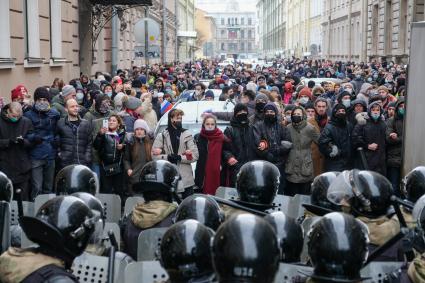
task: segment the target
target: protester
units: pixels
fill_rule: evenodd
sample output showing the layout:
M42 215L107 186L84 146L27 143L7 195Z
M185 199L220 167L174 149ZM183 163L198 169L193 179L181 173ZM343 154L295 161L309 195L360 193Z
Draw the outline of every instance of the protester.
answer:
M68 115L66 109L66 102L70 99L76 99L77 97L76 89L71 85L65 85L62 89L62 91L60 95L55 96L52 100L52 108L59 112L61 117L61 118L65 118Z

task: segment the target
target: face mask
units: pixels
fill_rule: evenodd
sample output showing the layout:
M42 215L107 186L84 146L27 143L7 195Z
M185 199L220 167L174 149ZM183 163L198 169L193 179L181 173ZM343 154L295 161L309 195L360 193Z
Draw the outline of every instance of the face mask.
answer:
M291 123L292 121L292 117L289 115L286 116L286 121L287 123Z
M309 100L309 98L307 97L301 97L299 100L300 104L307 104Z
M223 89L224 88L224 84L219 84L220 89Z
M351 104L351 100L349 99L344 99L343 98L342 103L346 108L349 108Z
M346 114L344 113L339 113L335 114L335 117L340 120L345 120L346 118Z
M19 119L15 117L9 117L9 120L14 123L18 122Z
M174 127L177 129L181 129L182 127L182 122L180 121L177 121L173 122Z
M246 113L240 113L242 114L238 114L236 117L236 120L242 124L246 123L248 120L248 114Z
M292 122L295 123L300 123L303 119L303 117L301 116L295 115L290 118L292 118Z
M264 121L269 124L271 124L275 122L276 120L276 116L273 114L266 114L264 118Z
M99 107L99 111L102 115L103 114L107 113L110 109L109 105L105 104L103 104Z
M257 102L255 105L255 109L259 112L262 113L264 110L264 106L265 108L266 103L261 102Z
M205 126L205 130L210 132L215 130L215 127L213 126Z
M371 83L373 79L370 77L366 80L370 83Z
M380 115L379 113L372 113L371 116L373 120L377 121L379 119Z
M353 90L351 88L348 88L346 89L343 90L347 92L351 95L353 92Z
M84 93L78 92L76 95L76 99L78 103L81 103L82 102L84 97Z
M109 98L113 97L112 96L112 92L108 92L106 93Z
M125 90L125 92L127 95L131 95L131 90Z
M405 109L403 108L399 108L398 111L399 116L403 117L405 113Z
M50 108L50 104L47 102L36 102L35 105L36 110L41 111L39 112L44 112L49 110Z

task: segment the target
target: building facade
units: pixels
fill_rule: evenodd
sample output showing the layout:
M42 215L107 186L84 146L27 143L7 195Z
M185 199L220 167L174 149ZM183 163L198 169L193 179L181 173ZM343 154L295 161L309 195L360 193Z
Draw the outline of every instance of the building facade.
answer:
M196 47L195 58L213 58L215 53L215 41L217 26L216 28L215 20L210 16L203 10L196 8L195 17L195 23L197 35L196 42Z
M195 19L195 9L194 0L175 0L178 1L177 20L177 25L178 29L177 33L178 41L177 40L178 55L177 60L183 62L190 61L194 59L194 54L196 50L196 42Z

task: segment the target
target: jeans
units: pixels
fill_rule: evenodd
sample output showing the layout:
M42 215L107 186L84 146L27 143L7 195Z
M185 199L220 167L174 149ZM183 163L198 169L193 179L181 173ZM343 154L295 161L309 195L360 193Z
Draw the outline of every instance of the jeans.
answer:
M34 200L37 195L42 194L53 193L53 187L55 168L55 160L32 160L32 173L31 184L32 188L31 193L31 199Z
M402 195L400 189L400 177L401 179L400 167L387 167L387 177L390 182L391 182L393 189L395 195L399 197L403 196Z

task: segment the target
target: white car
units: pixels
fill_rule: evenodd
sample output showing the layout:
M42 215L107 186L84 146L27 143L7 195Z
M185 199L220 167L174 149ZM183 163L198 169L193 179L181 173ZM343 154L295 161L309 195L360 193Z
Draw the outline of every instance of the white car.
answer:
M193 96L194 90L186 90L179 96L178 101L179 102L188 102L188 99ZM207 89L204 91L212 90L214 94L214 101L218 101L220 96L222 92L222 90L218 89Z
M321 85L322 82L326 82L341 83L342 81L342 80L334 78L303 78L301 81L301 82L303 85L307 85L309 81L314 81L316 86Z
M218 65L219 67L223 67L223 68L229 65L233 65L232 66L234 65L234 60L232 59L225 59L225 60L219 63Z

